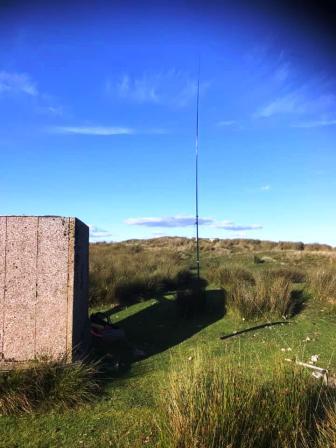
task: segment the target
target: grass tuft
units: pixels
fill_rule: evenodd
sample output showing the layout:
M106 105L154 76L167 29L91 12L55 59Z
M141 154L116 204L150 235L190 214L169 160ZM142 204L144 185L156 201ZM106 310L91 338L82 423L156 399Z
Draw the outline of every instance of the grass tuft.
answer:
M326 305L330 306L336 312L336 269L332 267L325 267L309 271L308 279L308 287L314 299L315 299Z
M225 268L221 270L220 286L228 291L228 304L234 308L245 318L251 319L260 317L265 314L271 314L277 316L286 316L291 314L295 305L294 295L292 289L292 284L288 275L282 275L282 271L270 270L255 271L234 267L233 269Z
M36 410L47 410L52 408L63 409L76 406L84 403L93 401L100 389L99 383L97 381L97 364L78 362L69 365L62 362L50 362L44 361L32 365L26 369L17 369L0 373L0 415L7 415L25 413L30 413Z

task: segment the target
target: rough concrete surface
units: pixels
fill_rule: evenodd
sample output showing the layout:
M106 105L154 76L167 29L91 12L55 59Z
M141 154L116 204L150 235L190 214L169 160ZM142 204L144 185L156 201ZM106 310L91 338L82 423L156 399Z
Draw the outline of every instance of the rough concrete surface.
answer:
M88 227L78 219L50 216L42 217L2 216L0 220L0 362L4 363L46 358L56 359L66 356L69 361L81 355L88 341Z

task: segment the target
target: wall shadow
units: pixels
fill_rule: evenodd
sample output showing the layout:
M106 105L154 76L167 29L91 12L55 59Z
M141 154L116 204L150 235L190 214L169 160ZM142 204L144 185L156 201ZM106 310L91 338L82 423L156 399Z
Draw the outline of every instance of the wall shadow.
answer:
M206 293L206 304L205 311L201 314L188 319L179 317L175 300L162 296L156 297L157 302L135 314L129 316L117 323L125 332L129 341L136 346L144 350L147 358L153 355L164 351L186 340L203 329L222 318L226 312L226 298L225 291L217 290L208 290ZM111 312L107 311L106 314L111 316Z

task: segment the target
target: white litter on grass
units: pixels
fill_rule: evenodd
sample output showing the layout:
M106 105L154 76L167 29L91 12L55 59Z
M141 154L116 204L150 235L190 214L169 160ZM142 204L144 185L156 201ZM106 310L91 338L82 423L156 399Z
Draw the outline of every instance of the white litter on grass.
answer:
M316 371L312 373L312 376L316 378L317 379L323 379L325 374L324 374L321 372Z
M310 360L311 360L312 363L317 363L318 359L319 359L319 355L318 354L316 355L312 355Z
M188 361L190 361L194 358L191 356L190 356L188 357Z
M284 352L288 351L288 352L293 350L291 349L293 348L287 347L289 348L281 348L281 351Z
M307 336L304 341L304 342L308 342L312 340L309 338L311 337Z

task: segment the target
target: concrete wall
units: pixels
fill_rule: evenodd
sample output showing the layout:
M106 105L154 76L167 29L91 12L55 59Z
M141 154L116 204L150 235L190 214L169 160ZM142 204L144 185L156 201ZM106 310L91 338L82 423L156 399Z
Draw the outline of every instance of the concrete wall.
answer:
M76 218L52 217L31 217L9 216L0 218L0 362L25 361L45 357L57 358L67 355L69 360L80 356L88 341L88 227Z

